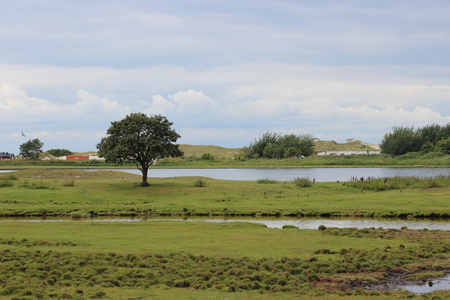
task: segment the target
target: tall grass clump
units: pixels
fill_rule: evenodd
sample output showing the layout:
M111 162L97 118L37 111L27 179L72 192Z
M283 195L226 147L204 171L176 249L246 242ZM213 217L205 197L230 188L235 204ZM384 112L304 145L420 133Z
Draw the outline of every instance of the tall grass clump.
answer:
M365 178L364 177L358 178L352 178L352 180L344 183L344 186L359 188L363 190L380 191L401 189L414 188L420 188L424 189L433 188L446 187L450 186L450 176L446 175L442 175L437 177L405 177L401 176L380 178L375 178L371 177Z
M0 176L0 180L18 180L19 178L14 174L5 174L7 175Z
M294 183L297 187L301 188L310 187L312 186L312 181L308 178L303 177L301 178L298 177L294 179Z
M277 180L272 180L267 178L265 179L261 179L257 180L257 183L260 184L273 184L277 183Z
M50 184L49 183L44 181L45 180L39 180L41 181L33 182L29 183L26 187L29 189L48 189L50 188Z
M12 174L8 174L6 175L0 176L0 187L8 187L13 185L13 182L11 181L18 180L18 177L16 175Z
M208 181L203 180L199 178L199 179L194 182L194 187L206 187L208 185L207 182Z
M62 186L74 186L75 184L75 179L71 178L68 178L64 180L62 184L64 185Z
M9 180L2 178L0 178L0 188L3 187L8 187L13 185L13 183Z

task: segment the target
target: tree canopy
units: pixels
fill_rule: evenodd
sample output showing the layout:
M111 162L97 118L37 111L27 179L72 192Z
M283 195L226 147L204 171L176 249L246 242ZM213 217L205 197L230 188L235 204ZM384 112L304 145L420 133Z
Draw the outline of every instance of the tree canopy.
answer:
M446 146L450 141L450 123L447 124L443 126L436 124L429 125L416 129L413 126L409 127L393 127L393 132L385 136L380 146L383 153L393 155L402 155L411 152L419 152L423 154L430 152L439 152L445 154L449 154Z
M43 143L37 138L33 140L30 140L20 145L20 155L25 159L35 160L39 159L40 155L43 151L42 152Z
M73 155L73 152L69 151L71 150L63 149L51 149L46 152L52 155L52 156L59 157L64 156Z
M314 137L308 134L302 135L288 134L284 135L277 133L267 132L258 140L256 140L252 143L244 150L246 158L288 158L302 155L305 156L309 156L313 154L314 150Z
M174 124L170 122L166 117L159 115L149 117L143 113L132 113L126 116L123 120L111 122L111 126L107 131L107 137L102 138L101 142L97 146L100 156L105 158L106 161L120 164L127 160L133 161L138 169L142 172L142 186L148 186L147 177L149 166L155 163L157 159L161 159L167 157L175 157L184 155L179 149L178 145L174 144L180 136L170 127Z

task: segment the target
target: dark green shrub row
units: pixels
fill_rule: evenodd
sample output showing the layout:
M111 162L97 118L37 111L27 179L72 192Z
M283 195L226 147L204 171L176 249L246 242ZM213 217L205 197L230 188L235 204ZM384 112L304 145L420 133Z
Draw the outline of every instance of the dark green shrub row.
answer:
M70 241L64 242L51 242L43 240L37 240L31 241L27 239L25 239L17 240L13 238L11 239L6 239L0 238L0 244L7 245L18 245L27 247L40 246L77 246L77 244Z
M393 126L393 133L385 136L380 146L383 153L396 156L405 154L409 152L419 152L422 154L430 153L434 151L443 154L450 154L450 122L444 126L436 124L428 125L424 127L416 129L413 126L409 127L401 127Z

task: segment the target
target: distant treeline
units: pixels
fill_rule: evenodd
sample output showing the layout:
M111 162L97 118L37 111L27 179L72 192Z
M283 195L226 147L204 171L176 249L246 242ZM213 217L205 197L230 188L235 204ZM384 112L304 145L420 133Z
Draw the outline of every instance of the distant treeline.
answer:
M443 126L435 124L425 126L420 128L414 129L414 126L408 127L393 127L393 133L385 135L380 146L383 153L395 156L405 154L411 152L418 152L421 154L426 154L431 152L435 152L438 154L450 154L450 123Z

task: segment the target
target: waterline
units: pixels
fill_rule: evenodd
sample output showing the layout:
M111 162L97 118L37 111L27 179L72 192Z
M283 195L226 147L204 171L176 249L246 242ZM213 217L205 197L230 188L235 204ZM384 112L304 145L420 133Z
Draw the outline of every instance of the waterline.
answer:
M9 221L16 222L110 222L161 222L165 221L184 222L232 223L233 222L245 222L263 224L269 228L276 228L280 229L286 225L294 226L300 229L317 229L321 224L327 227L346 228L359 228L357 229L367 228L401 229L405 227L412 229L417 229L440 230L450 231L450 221L446 220L426 220L386 219L356 218L241 218L199 217L168 217L146 218L119 218L96 217L92 218L57 218L37 219L31 218L1 219L0 222L5 222Z

